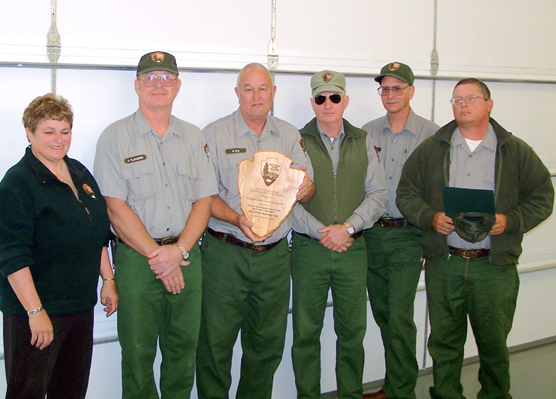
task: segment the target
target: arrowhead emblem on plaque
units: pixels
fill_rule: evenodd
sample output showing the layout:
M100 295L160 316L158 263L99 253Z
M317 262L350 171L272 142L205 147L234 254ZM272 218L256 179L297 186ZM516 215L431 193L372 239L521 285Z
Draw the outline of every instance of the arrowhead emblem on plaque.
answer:
M279 176L282 169L282 164L280 164L278 159L274 158L267 158L261 161L261 175L266 185L269 186L273 184Z
M273 151L259 151L254 153L253 160L245 159L238 164L238 185L241 209L247 219L253 223L252 231L259 237L263 237L275 231L288 216L295 205L297 191L306 173L299 169L292 168L292 159L281 153Z

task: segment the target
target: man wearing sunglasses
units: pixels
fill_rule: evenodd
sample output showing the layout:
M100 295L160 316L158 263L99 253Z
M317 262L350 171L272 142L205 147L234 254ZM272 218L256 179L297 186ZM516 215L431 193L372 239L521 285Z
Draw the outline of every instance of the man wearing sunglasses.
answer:
M300 132L313 165L316 193L311 203L296 206L292 249L293 317L294 340L292 350L292 357L298 398L320 398L321 393L320 384L321 370L320 353L320 337L329 293L331 289L334 305L334 328L337 335L336 374L338 398L361 398L364 361L363 339L366 331L366 251L362 231L372 226L384 212L387 199L387 192L383 170L380 165L371 140L365 131L352 125L342 117L349 101L346 91L346 81L344 75L336 71L324 70L313 75L311 81L312 96L310 102L316 116Z
M376 80L379 84L378 93L386 110L386 115L364 125L363 129L372 137L377 155L385 171L389 194L389 198L385 213L372 229L366 230L364 234L367 246L368 262L367 289L374 318L381 331L385 355L386 372L382 389L372 394L365 394L365 398L381 399L386 398L415 398L414 390L418 373L418 366L416 358L416 327L414 323L414 301L422 267L421 256L421 230L406 221L396 206L396 191L403 166L408 157L419 144L438 130L438 125L415 114L409 105L415 91L413 70L407 65L396 61L384 66Z
M163 397L189 398L193 383L195 354L199 334L201 310L201 256L197 241L205 230L210 212L211 196L217 192L215 174L209 159L207 146L200 129L171 115L172 106L181 86L175 58L170 54L163 52L153 52L144 55L139 61L135 89L139 99L139 109L132 115L114 123L104 130L98 141L94 167L94 174L105 197L112 226L118 237L118 247L115 255L116 283L120 299L118 318L118 332L122 353L122 398L159 398L152 368L159 343L162 355L160 387Z
M463 398L463 389L460 378L469 318L477 345L480 362L479 379L481 386L478 398L511 398L510 389L509 356L506 340L512 325L519 287L517 267L523 235L546 219L553 210L554 192L550 173L530 146L507 131L489 116L494 105L488 87L481 81L472 78L459 81L455 87L451 101L454 119L417 148L404 166L397 193L397 206L410 222L423 229L422 243L426 260L426 280L431 329L428 348L433 361L434 387L429 388L432 399ZM469 242L460 237L452 219L446 215L443 194L443 186L494 191L495 222L486 238L477 242Z
M273 378L283 354L290 294L290 260L288 243L286 237L291 228L293 215L289 216L270 236L257 237L251 229L253 224L245 218L241 208L238 190L238 164L245 159L252 159L256 151L277 151L291 158L295 167L306 171L305 179L297 190L297 200L301 202L310 201L315 191L310 160L303 148L298 130L293 126L269 114L276 91L270 72L262 64L254 63L244 67L238 76L235 90L239 103L239 109L207 126L203 131L211 150L211 160L215 169L219 186L219 193L213 197L210 221L202 245L203 275L203 300L202 321L197 358L197 386L199 399L228 399L231 382L231 365L234 345L240 332L242 348L241 373L236 395L236 399L270 399L272 395Z

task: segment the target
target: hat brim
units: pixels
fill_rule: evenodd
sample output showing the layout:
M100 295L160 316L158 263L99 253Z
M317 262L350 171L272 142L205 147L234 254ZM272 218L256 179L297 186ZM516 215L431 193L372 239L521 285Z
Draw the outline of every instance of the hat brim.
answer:
M407 83L411 85L408 80L404 79L401 77L392 73L393 74L387 73L376 77L374 80L379 83L381 83L382 79L387 76L390 76L395 78L405 83Z
M313 90L313 97L321 93L326 92L332 92L337 93L344 94L345 92L342 88L336 85L330 84L325 84L323 85L318 87Z
M137 76L141 74L143 74L155 71L162 71L172 73L178 75L179 75L179 71L176 69L174 70L170 68L162 67L158 66L154 66L152 67L146 68L140 71L137 71Z

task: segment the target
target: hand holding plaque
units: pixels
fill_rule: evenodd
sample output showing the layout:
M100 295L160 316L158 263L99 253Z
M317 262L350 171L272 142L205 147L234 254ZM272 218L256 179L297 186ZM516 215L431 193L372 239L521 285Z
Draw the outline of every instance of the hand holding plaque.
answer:
M288 216L295 205L297 191L305 176L305 172L299 169L291 168L292 159L281 153L274 151L259 151L254 153L253 160L245 159L239 163L238 184L241 208L244 215L253 225L251 229L257 237L263 237L275 231Z

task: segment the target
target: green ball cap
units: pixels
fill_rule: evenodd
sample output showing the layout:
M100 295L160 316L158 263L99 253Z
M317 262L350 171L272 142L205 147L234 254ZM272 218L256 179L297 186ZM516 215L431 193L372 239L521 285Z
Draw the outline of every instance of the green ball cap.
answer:
M323 92L346 93L346 81L345 76L341 73L334 71L328 70L324 70L314 74L311 79L311 85L312 93L313 97Z
M414 82L414 76L413 72L409 66L405 64L397 62L393 62L384 66L381 70L380 75L375 78L375 79L379 84L385 76L391 76L400 80L412 86Z
M137 75L138 75L154 71L164 71L172 73L179 75L176 60L174 56L168 53L164 52L157 51L148 53L142 56L138 64L137 69Z
M471 243L479 242L485 239L496 222L496 217L492 214L481 212L466 212L454 214L452 218L457 234L463 239Z

